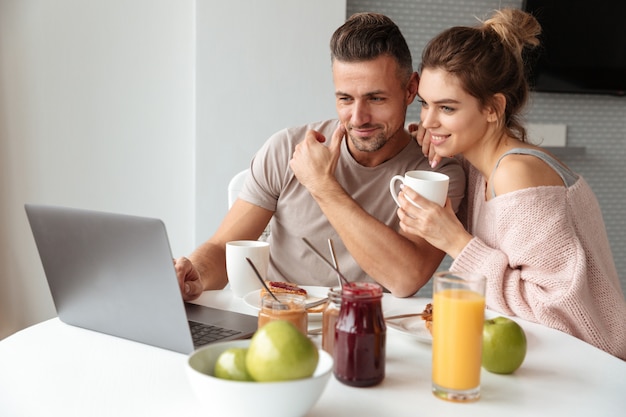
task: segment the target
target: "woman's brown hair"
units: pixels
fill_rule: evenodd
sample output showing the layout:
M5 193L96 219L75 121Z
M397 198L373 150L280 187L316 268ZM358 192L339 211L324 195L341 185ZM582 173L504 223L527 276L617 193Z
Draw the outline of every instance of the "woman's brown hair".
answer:
M427 68L442 69L458 78L466 91L478 99L483 108L489 106L496 108L494 100L495 94L502 94L506 100L506 105L499 117L499 121L503 126L507 134L526 142L526 130L521 121L521 112L527 102L529 94L529 87L526 75L526 65L524 59L526 50L539 46L540 25L532 15L517 9L504 9L495 12L493 16L477 27L453 27L443 32L429 42L423 52L420 73Z

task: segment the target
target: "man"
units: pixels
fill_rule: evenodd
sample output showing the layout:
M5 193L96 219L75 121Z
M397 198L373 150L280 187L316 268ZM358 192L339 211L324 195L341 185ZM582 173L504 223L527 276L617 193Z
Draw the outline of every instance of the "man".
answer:
M204 290L224 288L228 281L225 268L225 243L232 240L257 239L271 220L270 248L271 256L268 279L289 281L305 285L336 286L336 274L313 253L301 239L306 236L319 250L327 249L327 239L333 238L340 268L349 280L374 280L396 296L403 297L413 295L429 280L445 254L424 241L411 241L399 233L395 202L389 194L389 181L393 175L416 169L431 169L419 146L404 128L407 109L417 95L418 75L413 71L410 51L398 27L386 16L370 13L354 14L331 37L332 70L339 120L331 120L283 130L272 136L255 155L245 185L215 234L186 258L177 258L175 265L184 300L196 299ZM461 166L451 158L439 162L437 170L450 176L449 202L456 211L464 193L465 177Z

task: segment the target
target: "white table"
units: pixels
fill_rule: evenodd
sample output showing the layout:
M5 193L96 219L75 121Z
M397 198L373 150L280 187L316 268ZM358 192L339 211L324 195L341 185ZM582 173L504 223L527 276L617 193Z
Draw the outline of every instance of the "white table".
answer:
M343 385L332 377L320 400L309 413L310 417L346 416L475 416L480 417L525 416L626 416L626 363L573 337L542 326L516 319L525 329L528 339L528 354L522 367L513 375L495 375L482 370L482 397L477 403L463 404L450 403L436 398L431 394L431 347L408 336L389 330L387 340L386 377L382 384L368 388L354 388ZM55 318L22 330L0 342L0 417L71 416L164 416L201 415L198 401L192 394L185 375L185 355L69 326ZM257 312L225 290L204 292L198 303L251 314ZM425 304L423 299L397 299L386 295L383 301L384 310L395 309Z

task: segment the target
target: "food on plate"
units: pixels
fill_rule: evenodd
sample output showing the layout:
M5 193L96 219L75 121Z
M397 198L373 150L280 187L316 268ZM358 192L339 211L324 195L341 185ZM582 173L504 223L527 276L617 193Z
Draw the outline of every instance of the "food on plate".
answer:
M305 289L300 287L296 284L288 282L276 281L264 281L270 290L275 294L285 293L292 294L300 294L305 296L309 295ZM320 305L306 309L308 313L322 313L326 307L326 303ZM268 293L263 287L260 292L260 298L262 299Z
M505 374L511 374L521 366L525 358L527 347L527 341L524 331L520 325L513 320L502 316L485 320L483 328L483 339L482 362L483 368L492 373Z
M425 325L428 330L431 334L432 336L432 316L433 308L432 303L428 303L425 307L422 313L421 318L425 321Z
M311 340L303 334L290 322L278 320L268 323L256 331L251 340L246 357L246 367L249 373L255 381L265 382L290 380L307 378L313 375L319 360L319 353L317 348Z
M307 296L307 291L296 284L291 283L287 282L275 281L265 281L266 284L271 291L275 294L281 293L298 294L302 295ZM260 293L261 300L267 292L263 287Z

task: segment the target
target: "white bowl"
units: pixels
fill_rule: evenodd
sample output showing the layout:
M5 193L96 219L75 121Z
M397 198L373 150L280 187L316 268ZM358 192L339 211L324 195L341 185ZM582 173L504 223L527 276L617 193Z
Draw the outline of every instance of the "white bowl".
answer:
M325 389L333 368L333 359L328 353L320 349L318 365L312 377L298 380L271 382L254 382L234 381L217 378L213 376L214 365L219 355L228 348L235 347L248 347L250 340L240 340L214 343L201 348L190 354L186 367L190 384L202 407L206 410L208 414L222 417L235 416L268 417L300 417L305 415L315 404Z

